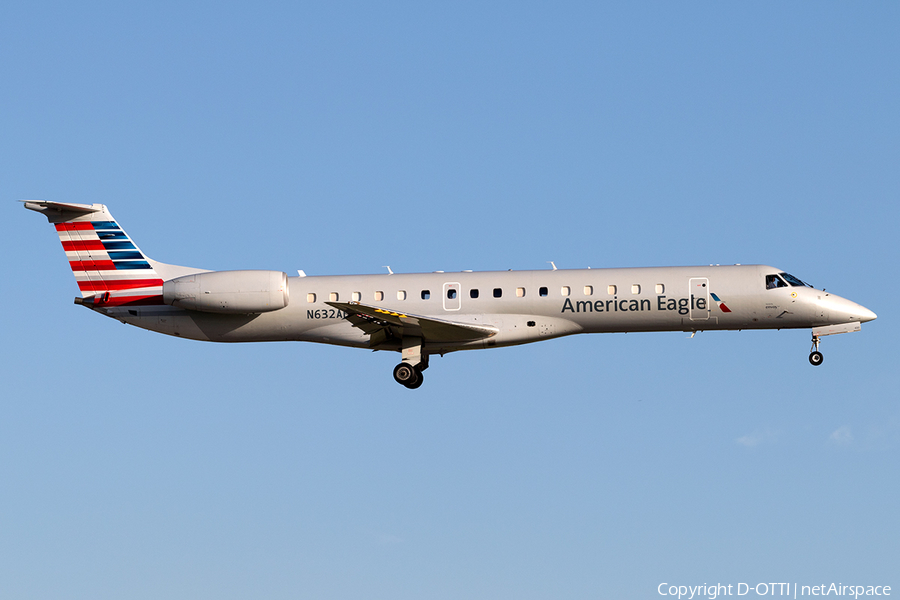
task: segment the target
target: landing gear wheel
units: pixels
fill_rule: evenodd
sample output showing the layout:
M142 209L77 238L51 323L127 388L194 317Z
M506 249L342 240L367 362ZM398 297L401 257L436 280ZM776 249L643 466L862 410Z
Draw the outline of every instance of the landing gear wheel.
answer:
M413 366L406 363L400 363L393 369L393 378L399 383L410 389L415 389L421 385L423 380L421 372Z
M424 380L423 374L416 367L416 380L412 383L406 384L407 389L415 389L419 388L422 384Z
M820 338L816 335L814 330L812 338L812 343L811 352L809 356L809 361L811 365L816 366L821 365L824 359L822 354L819 350Z

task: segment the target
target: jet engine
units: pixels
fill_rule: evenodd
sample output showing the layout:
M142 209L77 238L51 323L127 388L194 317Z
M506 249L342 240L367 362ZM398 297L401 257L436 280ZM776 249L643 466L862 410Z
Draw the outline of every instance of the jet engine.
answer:
M274 311L286 307L289 302L288 279L286 273L278 271L251 270L205 272L184 276L163 282L163 300L167 304L186 309L207 312L230 314L250 314Z

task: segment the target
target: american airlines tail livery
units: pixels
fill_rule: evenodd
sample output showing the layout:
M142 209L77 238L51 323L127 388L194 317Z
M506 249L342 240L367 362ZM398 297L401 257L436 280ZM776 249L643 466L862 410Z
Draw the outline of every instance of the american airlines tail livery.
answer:
M580 333L812 328L811 365L819 365L824 361L818 347L822 336L859 331L862 323L876 319L875 313L854 302L813 287L775 267L759 265L553 270L324 276L288 276L285 272L260 270L214 271L158 263L145 255L119 225L103 204L89 205L25 200L25 208L44 214L55 227L82 294L74 302L128 324L177 337L218 342L304 341L400 352L402 361L393 369L394 380L412 390L420 386L431 355L456 351L517 345Z

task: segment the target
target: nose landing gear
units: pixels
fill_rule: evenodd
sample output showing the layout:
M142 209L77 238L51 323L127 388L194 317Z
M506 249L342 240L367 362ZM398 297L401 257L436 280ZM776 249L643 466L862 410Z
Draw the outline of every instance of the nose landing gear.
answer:
M813 334L812 339L812 343L811 352L809 356L809 361L811 365L816 366L821 365L824 359L823 354L819 350L819 346L820 340L819 336Z
M808 361L814 366L819 366L823 361L823 356L819 349L820 338L824 336L845 333L857 332L860 331L860 321L854 321L847 323L812 327L812 346Z

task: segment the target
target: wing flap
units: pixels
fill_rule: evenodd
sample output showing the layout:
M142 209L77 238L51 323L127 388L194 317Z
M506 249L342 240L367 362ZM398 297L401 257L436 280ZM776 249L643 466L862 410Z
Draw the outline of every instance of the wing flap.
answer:
M325 302L327 304L344 312L349 322L371 336L370 343L374 347L392 338L419 337L425 342L437 343L474 341L494 336L500 332L496 327L441 319L392 311L385 308L356 303Z

